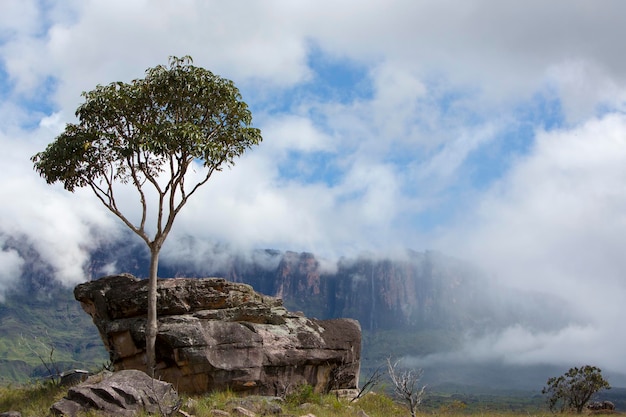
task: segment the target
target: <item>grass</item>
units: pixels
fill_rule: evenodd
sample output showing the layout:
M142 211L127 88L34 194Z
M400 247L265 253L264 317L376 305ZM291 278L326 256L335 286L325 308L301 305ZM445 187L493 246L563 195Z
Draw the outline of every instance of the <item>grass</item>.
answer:
M197 417L213 417L212 410L223 410L231 413L234 408L238 406L254 411L258 415L283 415L300 416L312 414L318 417L351 417L358 416L361 409L368 417L404 417L409 415L408 409L383 393L370 393L355 402L337 398L333 395L324 395L313 392L311 386L302 386L279 403L269 401L266 397L241 397L231 391L222 391L195 397L182 396L182 410ZM19 411L23 417L49 415L50 406L61 398L67 393L67 389L50 383L32 383L21 385L0 387L0 412ZM548 417L554 415L545 409L512 409L506 405L507 398L501 398L499 404L491 403L475 403L469 405L453 397L445 399L440 399L426 407L426 403L417 411L422 416L463 417L471 416L484 417ZM96 412L88 412L84 417L97 417L102 415ZM277 403L282 414L276 414ZM574 416L577 414L561 414L561 416Z
M51 383L35 383L19 386L9 386L0 387L0 412L13 411L20 411L23 417L36 416L44 416L49 414L49 409L52 404L62 398L67 393L67 389Z

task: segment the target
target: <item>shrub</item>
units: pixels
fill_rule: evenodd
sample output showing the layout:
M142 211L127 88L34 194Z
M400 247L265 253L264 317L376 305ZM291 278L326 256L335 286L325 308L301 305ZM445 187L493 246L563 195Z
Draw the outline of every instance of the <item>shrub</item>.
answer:
M290 404L295 405L300 405L306 403L315 404L319 405L322 401L322 396L319 394L314 392L314 387L308 384L304 384L297 387L289 394L285 397L285 401Z

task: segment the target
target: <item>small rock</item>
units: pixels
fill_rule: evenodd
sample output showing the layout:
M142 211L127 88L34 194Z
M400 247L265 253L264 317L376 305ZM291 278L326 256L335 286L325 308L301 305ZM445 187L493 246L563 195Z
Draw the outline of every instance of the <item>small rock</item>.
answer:
M60 386L71 386L85 381L92 374L86 370L75 369L61 373L60 377Z
M6 411L8 412L4 412L0 413L0 417L22 417L22 415L20 412L16 411Z
M252 417L256 417L256 414L253 412L242 407L235 407L233 410L233 414L238 415L236 416Z
M231 415L227 412L222 410L214 409L210 411L210 414L215 417L228 417Z
M246 397L230 399L227 403L226 408L242 407L257 414L264 415L282 415L282 408L278 403L283 401L279 397L263 396L253 396L255 395Z

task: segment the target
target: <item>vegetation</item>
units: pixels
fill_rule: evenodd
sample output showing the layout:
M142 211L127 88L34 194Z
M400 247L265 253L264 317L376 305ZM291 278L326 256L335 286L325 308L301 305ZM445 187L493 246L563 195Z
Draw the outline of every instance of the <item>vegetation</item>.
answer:
M117 82L83 93L85 101L77 110L78 124L68 124L62 134L42 152L32 157L36 171L50 184L59 182L70 192L81 187L88 187L105 206L146 243L150 251L149 302L146 338L147 367L151 373L155 363L155 343L157 331L157 278L159 254L178 214L188 200L214 173L234 164L234 160L262 140L259 129L251 127L252 115L233 82L217 76L205 69L193 66L190 57L179 58L171 57L168 67L162 65L146 70L146 77L129 83ZM124 206L120 198L127 185L136 191L139 213Z
M0 386L0 412L15 411L20 411L23 417L34 416L44 416L49 414L49 409L52 404L62 398L66 393L66 389L56 384L47 382L45 383L36 383L14 387L10 385L4 387Z
M370 347L364 354L367 362L376 364L385 363L388 357L401 357L409 354L413 356L420 356L445 351L451 351L460 347L462 343L460 332L452 330L440 329L399 329L391 330L363 331L362 337L364 346ZM294 310L302 309L302 306L298 306Z
M45 296L34 292L28 295L12 293L0 306L0 385L15 383L25 383L50 376L45 366L42 362L42 358L48 366L53 362L62 372L73 368L99 369L109 360L108 355L91 319L74 299L70 290L63 288L56 290L48 290ZM50 357L51 351L53 356L51 362Z
M298 416L312 414L318 417L355 417L361 409L370 417L407 417L407 410L405 406L394 401L392 397L382 392L371 393L354 402L337 398L333 395L322 395L314 393L309 387L304 386L294 394L286 397L280 404L283 415ZM543 402L543 408L531 398L526 398L527 403L517 397L466 395L468 396L453 395L439 396L429 393L418 411L418 415L451 416L504 417L549 417L551 414ZM50 406L66 394L66 389L49 383L37 383L20 386L10 386L0 387L0 412L12 410L21 412L23 417L48 415ZM209 417L213 415L212 410L229 410L239 405L251 409L251 402L258 403L259 399L247 400L230 391L221 391L202 396L183 397L182 410L197 417ZM89 416L97 417L98 413L92 412ZM517 406L511 407L513 401Z
M547 382L547 386L543 388L542 393L548 396L548 404L551 411L559 410L561 412L573 410L580 414L594 394L603 389L609 389L610 385L603 377L599 368L590 365L586 365L580 368L577 367L571 368L562 376L549 378Z

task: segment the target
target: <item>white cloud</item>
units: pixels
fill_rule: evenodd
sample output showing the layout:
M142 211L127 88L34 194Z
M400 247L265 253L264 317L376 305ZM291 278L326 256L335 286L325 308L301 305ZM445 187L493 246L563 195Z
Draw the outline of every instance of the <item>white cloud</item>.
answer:
M48 138L53 138L57 127L53 117L42 123L42 128L29 132L21 132L11 129L9 134L3 134L0 130L0 146L3 150L2 156L2 170L3 178L0 182L0 193L5 197L5 203L0 205L0 233L19 238L26 238L42 256L56 270L56 278L67 284L73 284L86 280L86 275L83 267L88 258L86 250L97 247L100 238L112 237L115 233L112 219L92 200L84 198L84 193L71 194L64 191L58 186L50 187L34 172L30 158L35 152L35 146Z
M33 33L39 29L37 25L39 18L39 11L35 1L21 0L6 0L3 4L3 12L0 18L0 36L5 37L10 37L20 32Z
M626 346L626 339L617 333L626 286L623 274L626 264L622 255L626 230L626 117L622 115L608 115L585 123L575 128L549 132L539 130L534 147L526 157L519 158L508 174L482 196L479 205L473 209L453 228L440 244L442 248L456 248L462 256L475 262L494 272L498 281L520 289L544 292L574 303L580 315L589 321L583 326L573 326L550 333L537 333L517 326L479 340L469 340L463 355L476 355L486 358L503 358L512 363L594 363L622 372L626 371L626 366L621 353Z
M337 7L320 7L310 11L311 30L324 48L361 60L371 60L382 57L418 71L423 75L442 76L453 84L474 90L490 102L490 110L495 111L504 103L510 103L512 99L532 96L555 66L568 67L582 61L592 62L602 68L602 80L583 79L584 84L616 80L619 88L611 93L611 99L622 96L626 61L616 45L616 40L625 33L619 17L625 11L626 5L618 1L605 1L601 7L592 6L583 0L546 2L532 1L515 4L476 0L461 3L454 1L373 1L356 9L347 2ZM581 85L564 85L565 95L574 94ZM477 101L474 106L487 105Z
M588 276L580 282L591 289L596 282L618 276L622 266L621 251L623 234L626 230L626 119L623 115L611 115L598 119L594 119L574 129L538 133L535 146L527 157L520 159L507 175L484 196L476 212L477 216L468 218L468 238L479 243L468 250L472 257L494 264L508 276L527 273L527 268L542 269L563 268L561 275L572 274L571 281ZM552 280L544 274L530 274L523 281L546 285ZM554 278L557 289L562 281Z
M450 181L455 181L458 171L471 153L493 140L500 129L497 127L498 121L485 125L480 125L475 128L465 129L459 132L457 137L452 140L447 142L428 160L423 165L418 168L417 177L423 181L435 178L441 179L444 184Z
M479 338L467 338L462 348L456 351L432 354L417 358L410 358L411 363L417 367L460 364L478 364L499 363L522 366L549 364L562 366L565 368L582 364L590 364L615 372L622 372L626 366L622 353L625 346L620 337L616 340L609 326L600 327L573 325L551 332L534 332L519 325L514 325L499 332L486 335ZM617 343L601 343L607 339L613 340ZM610 324L617 324L614 320Z
M192 55L198 65L207 67L221 75L238 80L249 79L276 85L289 85L307 78L309 73L306 63L306 40L297 32L297 21L266 4L248 4L244 7L236 3L186 1L174 3L159 0L158 7L148 3L116 1L104 2L90 0L68 4L52 3L32 16L41 32L19 27L18 34L7 39L2 48L3 59L10 75L16 82L18 91L32 94L51 76L58 82L56 100L69 117L78 102L80 92L91 89L97 84L141 77L145 69L158 63L164 63L170 55Z
M284 159L286 152L292 151L307 152L332 151L334 147L331 137L318 129L309 117L297 115L284 115L274 117L266 121L263 127L263 136L268 139L262 145Z
M601 68L602 64L591 61L577 60L559 62L547 70L547 78L549 83L556 86L562 99L565 114L571 122L583 120L597 112L597 107L616 108L622 108L626 99L626 92L623 87L623 83L608 74L605 68Z
M10 250L0 250L0 302L4 301L4 297L7 290L18 280L21 275L22 269L25 262L19 255L17 251L9 249Z

